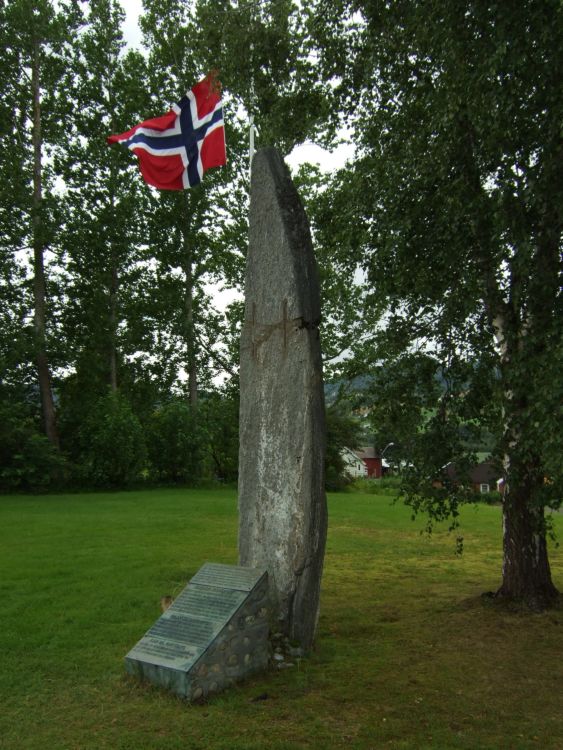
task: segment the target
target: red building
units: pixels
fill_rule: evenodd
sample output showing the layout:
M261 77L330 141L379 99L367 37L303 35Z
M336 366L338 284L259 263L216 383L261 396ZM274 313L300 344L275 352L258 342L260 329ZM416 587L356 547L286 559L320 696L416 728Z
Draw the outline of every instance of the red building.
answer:
M356 455L363 460L366 465L368 478L381 478L384 471L383 461L381 457L377 455L375 449L371 447L363 447L355 451Z

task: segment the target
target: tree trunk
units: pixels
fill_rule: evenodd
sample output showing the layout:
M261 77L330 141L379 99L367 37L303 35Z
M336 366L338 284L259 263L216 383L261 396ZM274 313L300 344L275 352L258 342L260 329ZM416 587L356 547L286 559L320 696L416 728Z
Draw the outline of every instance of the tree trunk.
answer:
M507 335L508 326L499 318L497 322L501 355L501 368L506 389L503 409L505 424L504 442L505 456L505 483L503 501L503 556L502 585L495 596L522 602L537 611L550 606L559 595L552 581L548 557L544 511L540 494L545 477L540 456L536 454L526 430L528 421L529 399L527 378L523 377L526 355L523 349L526 332L521 329L511 336Z
M56 421L56 415L52 393L50 372L46 350L46 287L44 265L44 243L41 211L42 207L42 146L40 80L40 43L35 39L33 47L32 80L33 108L33 126L32 135L34 159L32 217L34 264L34 315L35 355L40 393L44 430L50 442L58 447L59 443Z
M508 485L503 504L503 559L502 584L495 596L523 602L533 609L540 610L552 605L558 596L558 592L552 582L547 550L543 508L537 509L530 507L530 498L520 489L512 491Z
M535 453L533 443L527 433L529 402L529 385L525 369L529 354L524 350L529 338L525 324L514 317L500 312L495 319L494 324L496 342L500 355L502 377L505 387L503 414L505 423L503 435L505 480L503 500L503 555L502 584L495 595L499 597L522 602L534 610L540 610L552 605L559 595L552 581L548 556L544 507L541 502L541 490L545 478L541 457Z

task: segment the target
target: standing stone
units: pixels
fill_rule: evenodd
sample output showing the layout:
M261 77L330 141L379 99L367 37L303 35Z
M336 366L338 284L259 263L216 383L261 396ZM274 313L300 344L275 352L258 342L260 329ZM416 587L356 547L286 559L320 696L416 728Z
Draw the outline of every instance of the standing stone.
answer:
M270 578L270 593L280 621L273 626L307 650L312 646L318 617L320 588L326 536L327 516L324 482L325 428L322 366L318 327L320 319L319 286L308 222L302 205L283 160L274 148L256 151L252 167L250 210L250 237L246 276L245 319L241 337L239 499L239 552L241 565L268 570Z

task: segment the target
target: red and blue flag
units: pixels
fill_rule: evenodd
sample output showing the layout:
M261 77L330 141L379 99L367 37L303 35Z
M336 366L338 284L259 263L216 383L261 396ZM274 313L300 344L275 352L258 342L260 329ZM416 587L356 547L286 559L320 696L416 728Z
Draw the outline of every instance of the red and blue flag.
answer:
M225 136L223 115L217 79L211 74L195 85L166 115L144 121L125 133L107 137L108 144L120 143L126 146L137 155L141 172L146 183L163 190L181 190L199 184L206 170L226 164Z

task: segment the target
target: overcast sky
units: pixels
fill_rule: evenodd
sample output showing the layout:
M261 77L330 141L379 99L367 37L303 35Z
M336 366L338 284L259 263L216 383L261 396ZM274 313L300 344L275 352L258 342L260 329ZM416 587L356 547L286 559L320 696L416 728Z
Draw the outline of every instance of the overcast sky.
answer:
M125 11L126 15L124 34L125 41L130 45L136 47L140 47L141 43L141 35L137 20L142 10L142 0L121 0L121 3Z

